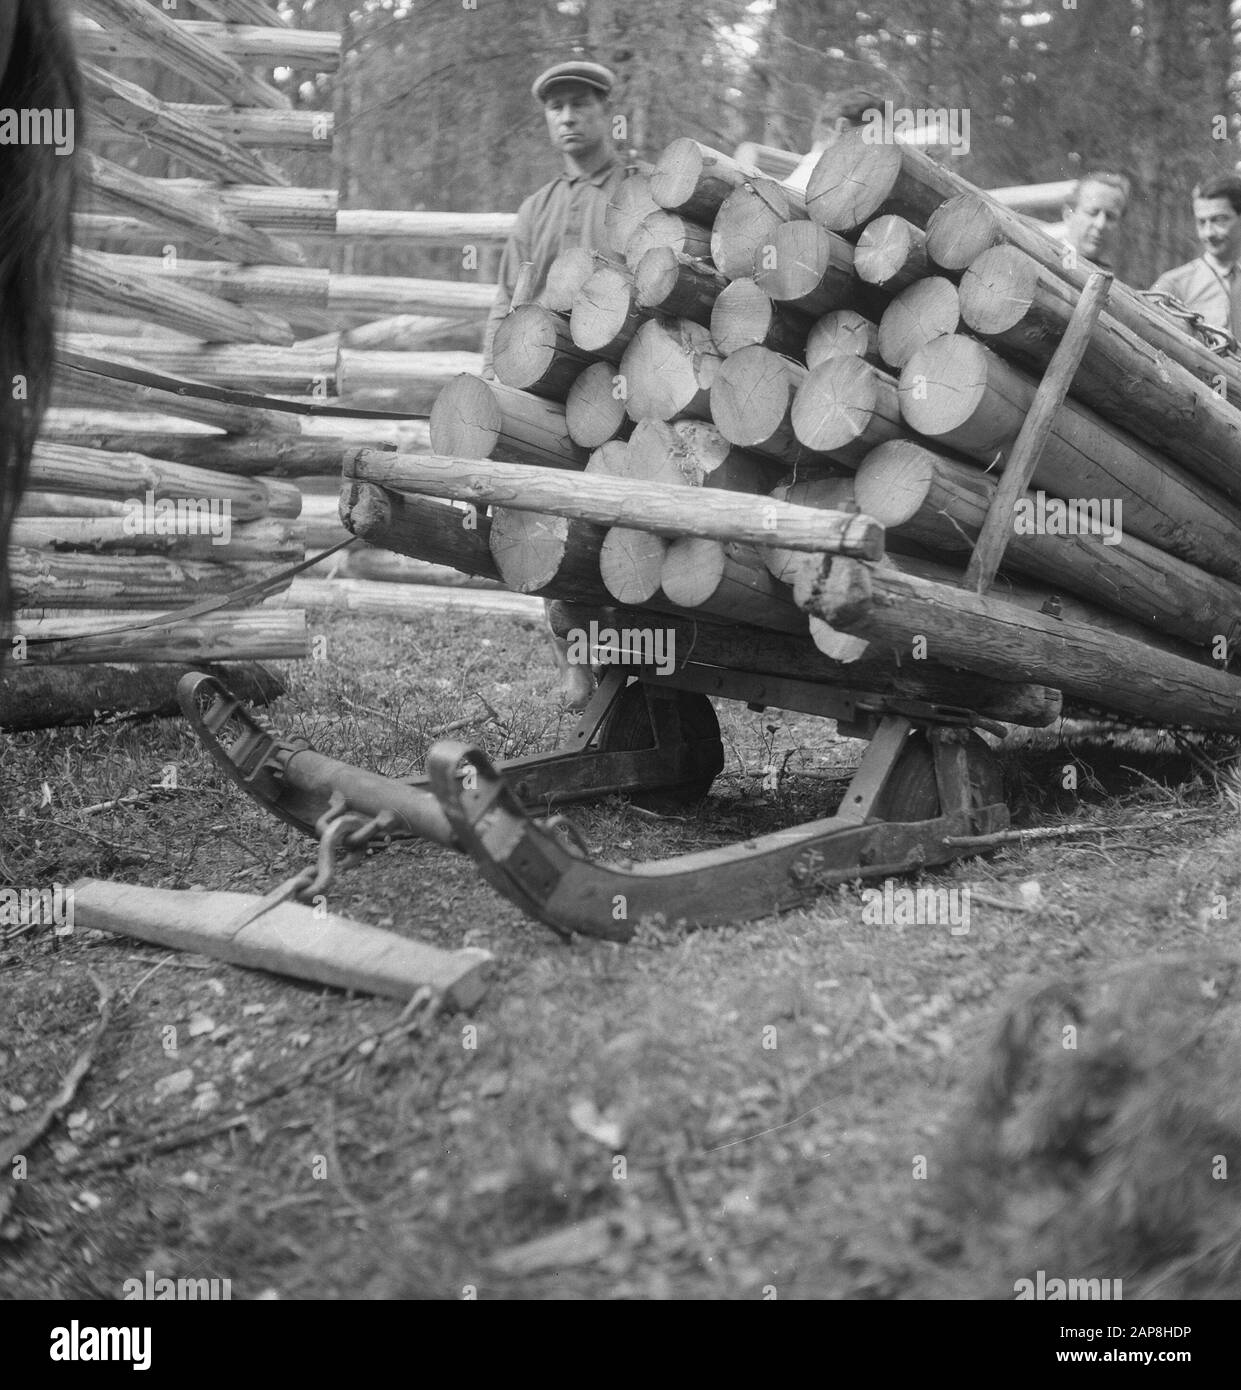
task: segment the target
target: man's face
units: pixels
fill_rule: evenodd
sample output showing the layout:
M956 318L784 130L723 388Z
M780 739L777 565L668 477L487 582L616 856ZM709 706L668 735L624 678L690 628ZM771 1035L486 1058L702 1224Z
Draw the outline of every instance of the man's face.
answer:
M558 150L579 160L589 160L603 150L609 135L609 109L596 90L581 82L555 83L548 91L544 101L544 111L550 138Z
M1082 186L1075 207L1065 209L1065 238L1088 260L1110 262L1116 244L1125 206L1124 196L1120 189L1094 182L1088 182Z
M1234 262L1241 256L1241 219L1226 196L1209 198L1193 198L1193 210L1197 232L1201 244L1205 250L1222 262Z

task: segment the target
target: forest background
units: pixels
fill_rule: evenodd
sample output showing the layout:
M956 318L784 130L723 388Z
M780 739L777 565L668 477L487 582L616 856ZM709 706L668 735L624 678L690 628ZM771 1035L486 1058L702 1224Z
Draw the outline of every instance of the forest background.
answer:
M329 79L277 70L273 77L300 107L336 109L336 136L331 153L291 153L281 162L297 184L338 187L343 207L507 212L558 170L529 83L547 64L580 53L609 65L619 77L613 105L627 120L627 145L649 160L677 136L692 136L727 152L748 139L800 152L809 148L813 116L824 92L863 85L909 108L959 108L970 112L970 153L944 160L982 187L1053 181L1098 168L1124 172L1135 184L1119 274L1138 287L1197 254L1189 192L1203 174L1233 168L1241 152L1241 0L880 0L863 8L833 0L282 0L276 7L295 28L340 30L346 50L340 72ZM350 272L493 280L495 251L469 268L458 249L384 243L321 248L319 262ZM95 132L97 149L150 175L189 175L160 153L110 141L102 128ZM152 64L134 61L120 71L166 100L202 100L190 84Z

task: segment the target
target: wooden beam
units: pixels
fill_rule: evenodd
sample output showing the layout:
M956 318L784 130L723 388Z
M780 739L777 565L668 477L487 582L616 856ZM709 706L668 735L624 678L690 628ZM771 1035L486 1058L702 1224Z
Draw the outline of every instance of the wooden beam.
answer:
M1092 705L1160 724L1181 725L1241 734L1241 678L1178 657L1118 633L1033 612L1012 603L879 566L832 559L826 577L797 589L799 602L834 625L870 639L892 643L909 653L918 638L929 658L995 677L1045 683Z
M17 613L13 631L16 646L23 639L40 638L15 647L24 653L21 660L32 665L74 665L100 663L183 664L200 662L260 659L300 659L309 656L309 642L304 613L291 608L276 610L265 607L253 609L230 608L186 621L116 632L121 625L115 614L76 613L57 617L33 617ZM124 621L133 624L159 616L166 610L127 611Z
M223 189L218 200L203 196L206 186L197 192L179 191L172 182L146 178L84 149L77 156L85 187L104 204L124 214L150 220L166 240L170 231L183 236L195 245L237 261L295 265L304 264L304 256L299 247L275 239L226 210Z
M294 334L288 323L269 314L230 303L180 283L161 283L153 276L121 270L99 253L74 247L64 262L63 274L66 291L75 298L115 312L126 313L208 341L226 341L288 346L294 342Z
M179 29L214 46L219 52L236 61L262 63L270 67L285 66L327 74L336 72L340 65L341 35L337 32L273 27L272 20L279 20L274 8L264 7L267 19L259 24L222 23L210 20L178 20ZM74 15L72 23L75 46L81 57L108 62L149 56L140 40L125 29L105 28L81 15Z
M408 1000L424 986L436 991L452 1009L471 1009L484 995L493 960L488 952L472 948L450 952L307 905L284 901L238 929L232 924L263 900L256 895L232 892L178 891L86 878L72 884L75 924L81 929L100 930L214 958L228 963L308 980L338 988Z
M1013 509L1018 499L1023 496L1040 460L1043 450L1108 295L1114 277L1108 272L1093 273L1075 309L1067 329L1039 385L1032 404L1011 451L966 570L965 585L980 594L988 591L1003 558L1012 530Z
M92 115L100 116L114 129L148 147L154 147L214 178L233 183L287 185L289 180L275 165L233 142L222 130L176 110L133 83L88 63L81 68L92 104Z
M77 0L79 10L105 27L122 30L130 37L143 56L157 62L211 92L217 100L221 95L236 104L279 108L291 105L289 98L265 82L253 77L232 58L223 53L205 38L186 30L165 12L143 0Z
M408 493L539 512L608 525L636 527L674 538L684 535L835 554L853 554L877 558L883 551L883 529L869 517L820 511L715 489L687 489L677 485L643 483L584 473L567 474L561 470L469 459L384 453L362 449L345 458L344 475Z

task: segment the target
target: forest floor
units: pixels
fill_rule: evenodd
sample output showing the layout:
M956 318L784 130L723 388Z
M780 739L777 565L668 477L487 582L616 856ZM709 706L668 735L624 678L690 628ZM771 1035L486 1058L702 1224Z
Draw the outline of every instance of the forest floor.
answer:
M974 891L969 928L868 923L858 883L830 892L805 909L711 931L642 925L629 945L561 939L486 886L467 858L424 842L396 844L340 877L332 909L442 947L482 946L496 957L489 991L470 1015L441 1012L399 1025L401 1003L335 991L90 931L0 929L0 1140L48 1102L97 1025L97 990L112 994L112 1011L75 1098L26 1156L25 1178L0 1187L0 1298L119 1298L134 1278L228 1279L232 1298L1013 1298L1015 1281L1035 1274L1020 1221L997 1224L984 1244L952 1238L937 1202L951 1126L985 1067L997 1008L1018 986L1160 954L1236 949L1239 805L1202 765L1140 741L1126 748L1032 748L1003 758L1016 821L1094 832L1011 845L919 880ZM84 875L164 887L265 891L310 861L308 842L258 809L219 774L180 719L10 735L0 742L0 882L65 885ZM402 623L313 613L311 630L327 636L325 659L276 666L290 686L271 716L325 752L395 776L418 770L437 727L468 716L478 722L454 734L502 757L551 749L573 724L550 700L553 672L546 637L530 623L438 615ZM569 809L592 851L639 860L725 843L828 813L862 747L820 719L720 702L727 765L704 803L661 819L618 799ZM151 787L173 763L178 790L100 810L85 809Z

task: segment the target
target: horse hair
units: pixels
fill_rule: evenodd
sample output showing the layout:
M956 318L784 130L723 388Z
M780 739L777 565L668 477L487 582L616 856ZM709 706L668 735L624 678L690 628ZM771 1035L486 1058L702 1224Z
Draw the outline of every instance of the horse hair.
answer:
M32 449L50 393L53 357L54 302L63 258L69 244L74 186L73 157L58 154L50 144L0 145L0 636L5 650L12 608L7 545L15 511L27 481ZM0 56L0 110L69 109L75 114L75 141L81 133L81 85L63 0L17 0L11 52Z

